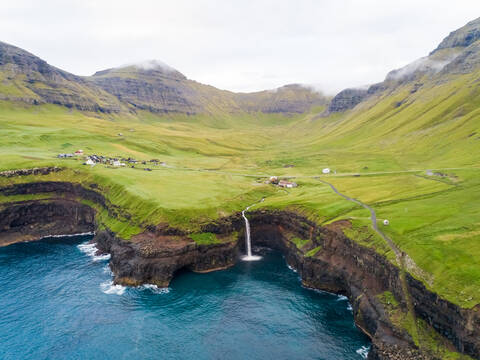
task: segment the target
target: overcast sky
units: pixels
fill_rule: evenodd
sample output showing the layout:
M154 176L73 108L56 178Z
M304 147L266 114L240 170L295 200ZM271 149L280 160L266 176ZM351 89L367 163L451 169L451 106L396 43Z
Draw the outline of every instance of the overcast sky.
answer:
M237 0L44 0L3 0L0 15L0 40L19 46L39 56L51 64L78 75L90 75L98 70L150 59L158 59L177 69L189 78L221 88L237 91L250 91L273 88L290 83L313 84L331 94L346 87L359 86L383 80L387 72L428 54L451 31L480 16L480 0L445 1L441 0Z

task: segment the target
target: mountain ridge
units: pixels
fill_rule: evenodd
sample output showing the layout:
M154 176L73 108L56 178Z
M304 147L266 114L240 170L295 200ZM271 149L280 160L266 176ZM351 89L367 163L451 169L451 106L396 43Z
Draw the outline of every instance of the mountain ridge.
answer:
M134 113L140 110L149 111L153 113L205 114L218 115L216 114L251 112L276 113L304 113L314 106L326 105L328 97L307 87L287 85L272 91L268 90L252 93L236 93L200 83L190 79L177 70L157 60L148 60L142 63L130 64L98 71L92 76L78 76L50 65L44 60L16 46L0 42L0 100L19 102L35 105L47 103L74 108L83 111L113 113Z

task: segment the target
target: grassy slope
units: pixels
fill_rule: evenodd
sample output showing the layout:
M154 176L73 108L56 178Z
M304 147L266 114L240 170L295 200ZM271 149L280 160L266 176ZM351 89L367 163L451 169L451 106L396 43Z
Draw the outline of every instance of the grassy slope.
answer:
M23 107L9 103L0 103L0 169L6 169L49 165L58 165L71 169L41 177L45 179L77 181L86 184L97 182L109 200L132 214L132 220L112 219L103 211L101 221L127 238L147 225L166 221L195 232L202 223L236 212L264 197L266 201L256 206L294 209L321 223L346 218L352 219L354 227L347 234L393 259L388 246L370 230L367 211L341 198L314 178L327 165L338 173L327 177L339 190L373 206L381 219L388 218L392 224L385 230L402 250L406 251L423 270L432 276L431 288L448 299L467 308L480 302L480 251L478 225L479 175L480 123L478 116L480 89L475 81L480 74L457 76L448 82L429 80L413 94L409 84L386 96L373 98L349 112L324 118L318 116L322 109L291 117L269 114L194 116L179 115L161 117L146 113L130 116L88 115L54 106ZM54 159L59 152L72 152L80 148L89 153L166 161L171 168L149 166L155 170L147 173L142 167L113 169L98 165L92 168L81 165L81 161ZM299 187L285 191L262 183L261 175L296 176ZM448 170L449 178L426 177L424 171L405 173L401 171L428 168L468 168L464 170ZM22 181L33 181L34 177L11 179L0 178L0 184ZM385 174L366 174L372 172L393 172ZM363 176L344 176L356 172Z

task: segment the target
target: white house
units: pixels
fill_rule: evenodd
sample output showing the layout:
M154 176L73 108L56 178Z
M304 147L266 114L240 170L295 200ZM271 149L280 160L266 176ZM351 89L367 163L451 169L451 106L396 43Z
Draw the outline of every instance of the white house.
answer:
M86 162L86 165L95 165L95 162L90 158L88 158Z
M121 166L125 166L125 163L123 163L118 160L114 160L112 164L113 166L117 167Z
M389 220L385 219L383 222L384 225L387 226L389 225Z
M329 174L331 170L329 169L331 168L324 168L322 171L323 174Z
M278 182L278 186L280 187L289 188L293 188L298 186L295 182L291 182L286 180L281 180Z

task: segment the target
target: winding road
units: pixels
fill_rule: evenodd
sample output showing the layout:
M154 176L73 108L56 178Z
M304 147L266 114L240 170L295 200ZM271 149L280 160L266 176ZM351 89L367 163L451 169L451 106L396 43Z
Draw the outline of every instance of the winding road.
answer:
M384 239L395 254L398 262L402 256L402 252L386 234L381 231L378 227L377 221L377 217L374 209L368 205L356 199L350 197L338 191L334 186L334 185L321 179L316 179L320 182L324 184L329 186L333 191L345 199L360 205L369 211L371 215L370 217L373 229Z

